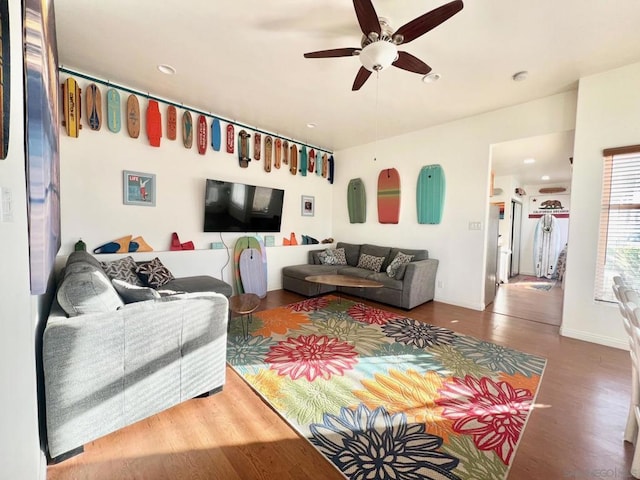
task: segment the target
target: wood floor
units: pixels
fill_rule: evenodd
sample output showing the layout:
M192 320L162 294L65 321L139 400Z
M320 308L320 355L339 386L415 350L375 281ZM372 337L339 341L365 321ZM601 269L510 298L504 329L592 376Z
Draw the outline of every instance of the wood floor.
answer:
M432 301L409 312L383 307L432 324L546 357L548 362L534 410L527 425L508 478L514 480L594 479L598 478L627 479L634 448L621 440L628 409L631 370L628 352L558 336L558 327L489 311L479 312ZM229 368L224 391L210 398L194 399L86 445L84 453L48 469L48 478L54 480L82 479L217 480L286 480L293 479L336 480L344 478L251 391L252 390ZM300 296L289 292L273 291L261 302L261 310L300 300ZM538 302L539 314L543 315L548 302ZM621 321L612 313L611 322Z

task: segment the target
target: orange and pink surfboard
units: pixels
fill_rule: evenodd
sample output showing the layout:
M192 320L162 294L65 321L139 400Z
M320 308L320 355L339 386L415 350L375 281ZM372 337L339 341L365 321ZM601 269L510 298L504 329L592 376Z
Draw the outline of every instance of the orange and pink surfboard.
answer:
M400 179L398 171L394 168L381 170L378 177L377 192L378 217L379 223L386 224L396 224L399 222L400 204Z

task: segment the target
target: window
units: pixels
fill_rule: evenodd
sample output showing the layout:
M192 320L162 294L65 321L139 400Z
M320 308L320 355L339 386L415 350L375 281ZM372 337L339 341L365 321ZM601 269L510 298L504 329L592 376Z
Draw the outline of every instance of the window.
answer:
M630 286L640 291L640 145L609 149L604 150L603 186L596 274L595 299L603 301L615 301L611 288L613 276L621 275Z

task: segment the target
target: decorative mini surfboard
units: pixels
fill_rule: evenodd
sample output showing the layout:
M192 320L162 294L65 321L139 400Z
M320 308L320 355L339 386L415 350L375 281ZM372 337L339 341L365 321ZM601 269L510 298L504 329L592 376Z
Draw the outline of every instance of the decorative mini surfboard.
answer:
M333 155L331 155L328 160L328 177L327 177L330 184L334 184L334 172L335 164Z
M270 136L266 136L265 139L264 163L264 169L266 172L270 172L272 163L273 138Z
M79 136L79 131L82 127L80 123L81 117L81 90L74 78L68 77L62 85L63 93L63 111L64 115L63 126L65 126L68 136L76 138Z
M282 141L280 138L276 138L275 143L275 153L274 166L276 169L280 169L281 164L282 152Z
M443 169L440 165L435 164L422 167L419 176L417 184L417 209L418 223L423 224L438 224L441 222L444 204L445 194L445 178Z
M328 172L328 156L325 152L322 156L322 169L321 174L323 178L327 178Z
M111 132L118 133L121 128L121 104L120 95L117 90L112 88L107 91L107 124L108 128Z
M261 158L261 134L256 132L255 134L254 132L254 154L253 156L254 160L259 161Z
M227 124L226 133L226 149L227 153L229 153L233 154L234 152L234 128L233 124Z
M289 154L290 156L289 144L287 140L284 140L282 145L283 153L282 162L285 166L289 164Z
M308 159L307 154L307 150L306 146L303 145L300 152L300 167L299 171L301 172L302 176L307 176L307 163Z
M377 195L378 219L379 223L388 224L396 224L399 222L400 202L400 179L398 171L394 168L390 168L381 171L378 176Z
M252 293L257 295L261 298L266 297L267 289L266 277L264 273L262 254L260 250L256 248L246 248L240 253L239 265L240 273L243 289L245 293Z
M315 172L317 176L322 176L322 158L321 153L319 150L315 155L315 164L316 162L315 168Z
M350 223L366 223L366 199L364 182L359 178L349 180L347 200Z
M198 153L202 155L206 153L208 143L207 130L207 123L206 118L203 114L198 116L197 131L197 143Z
M146 114L146 129L148 138L151 146L158 147L160 146L160 140L162 136L161 114L160 113L158 102L150 99L148 103Z
M211 135L212 147L215 151L219 151L221 146L221 127L220 122L218 118L214 118L212 122L211 129Z
M238 133L238 154L239 164L241 168L247 168L248 164L251 160L249 154L249 139L251 135L243 129Z
M102 121L102 107L101 92L95 83L91 83L86 90L86 111L88 123L91 130L98 131L101 129Z
M131 138L138 138L140 131L140 112L138 99L135 95L131 94L128 98L127 103L127 129L129 134Z
M290 166L289 170L292 175L296 175L297 174L298 166L298 151L297 147L294 143L290 148Z
M167 109L167 138L170 140L176 140L177 132L177 111L175 106L169 105Z
M310 173L314 173L316 168L316 154L314 149L313 148L309 151L308 158L308 170Z
M191 113L188 111L183 112L182 125L182 129L183 143L184 147L188 149L192 148L193 140L193 122Z

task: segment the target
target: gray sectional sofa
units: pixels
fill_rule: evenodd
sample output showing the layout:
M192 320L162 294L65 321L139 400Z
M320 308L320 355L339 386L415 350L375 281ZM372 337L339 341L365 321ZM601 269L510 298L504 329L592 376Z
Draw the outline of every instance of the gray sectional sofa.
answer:
M336 249L344 249L347 265L323 264L321 260L326 249L313 250L309 251L308 264L283 267L283 288L305 296L312 296L338 291L406 309L410 309L423 303L433 300L438 260L429 258L427 249L410 249L380 246L368 244L356 244L337 242ZM371 279L382 283L384 287L376 288L338 287L313 283L304 280L309 275L339 274ZM394 277L389 276L386 269L399 252L413 256L412 260L399 269ZM362 254L384 259L379 272L357 267Z
M49 462L55 463L81 452L84 444L189 399L221 390L225 380L226 346L229 285L211 277L193 277L177 279L163 286L163 297L140 287L132 290L132 295L153 295L151 299L132 302L131 295L120 296L96 258L85 252L74 252L68 258L42 338L42 361Z

